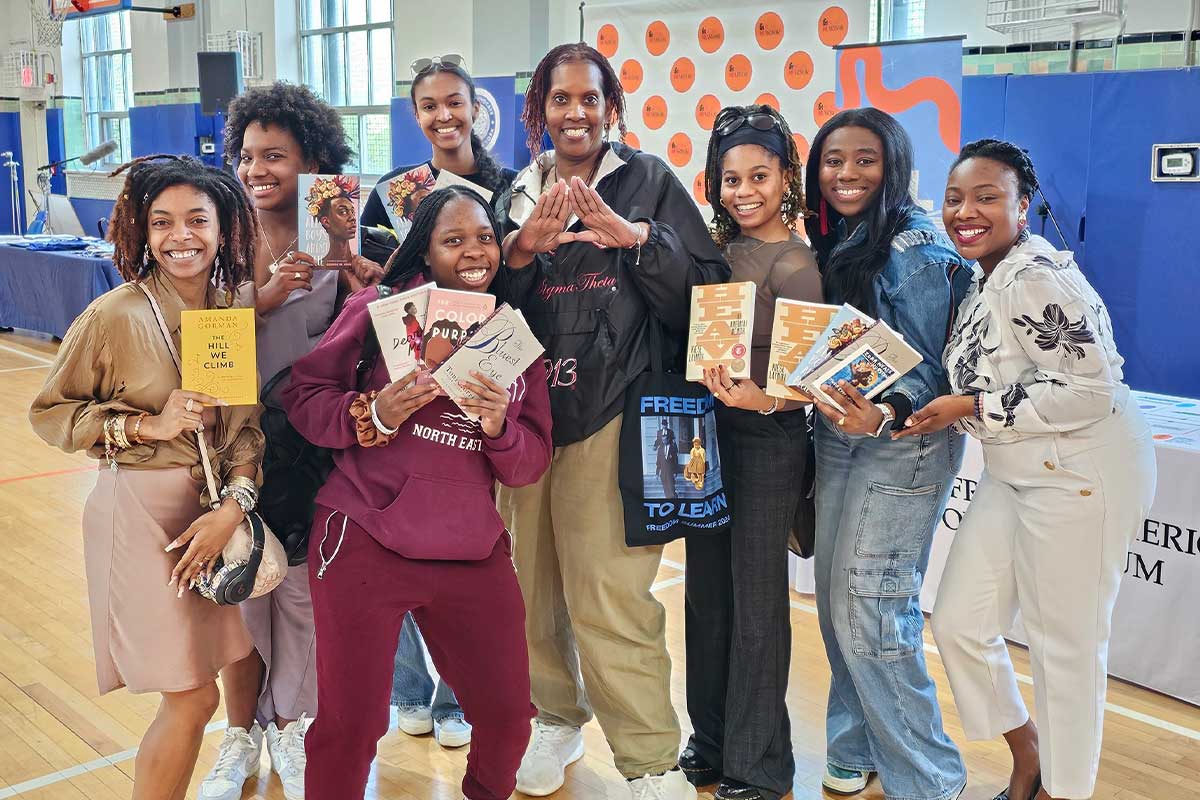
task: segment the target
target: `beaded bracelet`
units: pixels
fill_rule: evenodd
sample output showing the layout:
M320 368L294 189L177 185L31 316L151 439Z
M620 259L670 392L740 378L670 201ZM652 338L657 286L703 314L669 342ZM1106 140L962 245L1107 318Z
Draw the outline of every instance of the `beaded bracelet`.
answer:
M974 414L977 419L982 421L983 417L983 392L977 392L974 396Z
M142 423L147 416L149 416L149 412L142 412L137 416L132 433L132 441L140 446L147 443L141 438L140 431Z

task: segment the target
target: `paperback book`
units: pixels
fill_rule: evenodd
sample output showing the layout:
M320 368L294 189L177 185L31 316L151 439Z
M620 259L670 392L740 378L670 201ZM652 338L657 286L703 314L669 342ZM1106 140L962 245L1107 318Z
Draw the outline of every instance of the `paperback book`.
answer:
M391 380L398 381L420 366L423 336L430 291L437 287L433 282L410 290L371 302L367 306L380 346L380 350Z
M473 327L486 321L495 310L495 295L483 292L469 292L433 287L429 292L421 349L421 359L428 370L433 370L447 358L459 343L465 339Z
M900 335L880 320L872 325L848 345L831 354L826 360L812 369L801 382L799 388L811 396L820 391L830 404L844 411L843 398L837 387L842 380L848 382L867 399L874 398L922 361L921 355L905 342Z
M398 242L403 242L412 226L413 217L420 202L436 188L436 180L430 165L427 162L386 181L380 182L374 189L382 202Z
M181 311L182 389L211 395L234 405L253 405L259 402L256 357L255 313L254 308L187 310Z
M724 365L733 379L749 379L756 285L753 281L695 286L692 291L688 343L686 357L686 380L701 382L705 370Z
M358 227L360 184L358 176L338 175L301 174L297 177L299 200L299 248L310 255L319 266L330 269L348 269L353 259L359 252L359 231Z
M448 396L461 406L462 401L476 398L475 393L461 386L462 382L479 382L471 373L478 372L503 387L510 387L518 377L544 353L544 348L529 327L521 313L503 303L495 312L461 341L459 345L432 373L434 379ZM477 422L480 416L463 408L464 413Z
M843 304L833 315L813 345L792 370L786 381L786 386L799 389L802 379L809 375L813 368L827 359L831 354L844 348L864 333L875 320L848 304Z
M812 399L799 390L786 385L788 378L808 352L812 349L840 306L797 301L780 298L776 302L772 331L772 337L765 391L767 395L785 400L806 402Z

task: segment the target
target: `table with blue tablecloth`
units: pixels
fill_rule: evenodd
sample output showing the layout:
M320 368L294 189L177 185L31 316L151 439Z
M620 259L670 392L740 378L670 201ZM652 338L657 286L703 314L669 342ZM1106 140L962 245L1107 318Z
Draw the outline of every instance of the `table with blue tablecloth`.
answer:
M34 251L0 243L0 326L19 328L47 333L62 338L75 318L96 298L123 282L110 258L86 256L81 252L61 251Z

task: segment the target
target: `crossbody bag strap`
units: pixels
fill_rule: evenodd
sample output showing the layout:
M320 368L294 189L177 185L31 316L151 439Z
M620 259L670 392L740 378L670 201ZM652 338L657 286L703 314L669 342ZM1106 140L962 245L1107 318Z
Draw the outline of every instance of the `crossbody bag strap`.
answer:
M142 281L134 283L147 297L156 319L161 333L173 360L178 372L182 375L181 359L167 326L158 301ZM209 492L210 506L215 509L220 506L217 484L212 467L203 431L196 431L198 446Z

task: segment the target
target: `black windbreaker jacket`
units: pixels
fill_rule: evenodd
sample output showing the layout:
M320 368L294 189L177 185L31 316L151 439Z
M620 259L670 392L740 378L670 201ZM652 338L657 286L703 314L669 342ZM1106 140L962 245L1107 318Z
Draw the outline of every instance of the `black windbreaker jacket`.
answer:
M528 267L518 270L504 268L492 287L498 297L521 310L545 349L556 447L589 438L622 412L627 387L650 366L648 327L651 313L662 323L666 342L665 363L679 366L685 346L692 286L727 282L731 273L687 190L659 158L618 143L607 145L597 175L596 191L611 208L631 222L648 222L650 239L638 250L602 250L587 242L563 245L552 255L540 255ZM520 227L531 211L541 185L542 168L553 163L544 156L524 170L496 202L505 234ZM572 217L570 231L583 230L582 223Z

